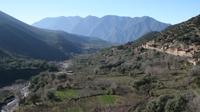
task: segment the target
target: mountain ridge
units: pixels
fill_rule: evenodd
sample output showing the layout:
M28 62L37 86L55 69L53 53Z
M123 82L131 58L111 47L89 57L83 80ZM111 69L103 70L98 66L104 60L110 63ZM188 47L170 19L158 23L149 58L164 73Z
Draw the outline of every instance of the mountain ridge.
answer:
M74 18L79 18L77 22L72 25L68 25L68 26L65 24L71 24L71 23L73 16L65 17L60 17L46 18L32 24L33 26L55 30L60 30L72 33L77 34L99 38L113 43L125 43L131 41L132 41L145 34L146 33L153 31L160 31L164 29L170 25L171 24L168 24L162 23L158 21L151 17L146 16L140 17L127 17L123 16L107 15L102 17L90 16L92 15L84 17L75 16ZM74 28L70 27L74 25Z

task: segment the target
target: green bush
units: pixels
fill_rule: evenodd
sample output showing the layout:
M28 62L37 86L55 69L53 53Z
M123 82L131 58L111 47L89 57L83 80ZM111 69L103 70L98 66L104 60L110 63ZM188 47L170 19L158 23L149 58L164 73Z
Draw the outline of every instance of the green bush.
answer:
M200 87L200 76L196 77L195 77L193 81L194 85L198 87L199 89Z
M154 100L151 101L147 104L146 109L148 112L164 112L165 110L165 106L168 100L174 98L172 96L168 95L162 95L164 96L160 96L158 99Z
M159 97L158 98L153 100L148 103L147 103L145 111L150 112L182 112L184 111L187 104L187 101L185 97L181 95L174 95L176 96L168 95L164 95Z
M41 76L41 78L39 74L38 76L35 76L31 78L30 85L29 89L33 90L35 92L39 89L43 87L47 84L46 80L42 78L44 77Z
M187 103L187 100L182 96L176 96L176 97L168 101L165 107L166 112L180 112L184 111Z
M139 92L146 93L150 91L153 87L153 84L151 84L155 81L154 80L151 76L147 75L149 76L144 76L144 77L140 79L135 81L133 85L133 87L137 89Z
M34 93L32 95L31 93L27 99L28 102L31 102L36 105L36 103L41 102L41 96L37 95L39 94Z
M189 75L192 76L200 76L200 66L195 66L189 71Z
M53 91L48 91L47 96L47 98L51 101L60 101L55 95Z

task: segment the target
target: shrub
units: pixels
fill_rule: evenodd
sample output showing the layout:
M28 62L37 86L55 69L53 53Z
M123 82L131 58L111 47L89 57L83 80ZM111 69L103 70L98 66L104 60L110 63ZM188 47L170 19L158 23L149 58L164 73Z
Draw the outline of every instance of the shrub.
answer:
M200 77L196 77L194 80L195 85L198 87L200 87Z
M144 76L144 77L140 79L135 81L133 85L133 87L137 89L138 91L143 93L147 93L151 90L153 85L152 84L154 80L151 76L147 75L148 76Z
M39 89L43 87L47 84L47 80L43 78L45 77L41 76L47 74L45 73L43 74L41 74L37 76L32 77L30 82L30 86L29 89L30 89L34 92L35 92Z
M68 76L64 73L59 74L57 75L57 79L61 81L61 80L65 80L67 77Z
M184 111L187 103L187 100L182 96L176 96L176 97L168 101L165 107L165 111L168 112L180 112Z
M151 101L147 104L146 109L148 112L164 112L165 108L165 106L168 100L174 98L172 96L168 95L162 95L164 96L160 96L158 99L154 100Z
M200 77L200 66L195 66L190 70L189 75L192 76L198 76L199 75Z
M48 99L52 101L59 101L59 100L55 95L53 91L48 91L47 96Z
M30 95L27 101L31 102L36 105L38 102L41 102L41 96L37 95L39 94L34 93Z
M185 108L187 104L187 101L185 97L181 95L174 95L176 96L168 95L164 95L159 97L158 98L153 100L148 103L147 102L146 109L144 109L148 112L181 112L185 111Z

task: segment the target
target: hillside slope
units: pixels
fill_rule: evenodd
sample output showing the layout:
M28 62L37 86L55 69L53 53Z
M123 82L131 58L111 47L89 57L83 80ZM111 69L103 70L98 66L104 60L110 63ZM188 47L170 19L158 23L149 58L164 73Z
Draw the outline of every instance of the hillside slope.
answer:
M61 60L65 59L69 57L73 54L80 53L91 49L97 49L102 46L99 45L105 46L109 44L105 42L97 39L94 42L92 38L65 33L66 32L48 30L36 28L28 25L0 11L0 49L11 53L17 55L34 58L40 59L53 60Z
M181 56L189 59L191 63L192 63L195 65L199 63L200 59L200 16L196 16L198 17L194 17L187 21L170 27L164 31L154 37L154 39L144 44L143 45L144 48L152 49L174 55L179 56Z
M104 40L114 43L124 43L135 40L146 33L153 31L160 31L164 29L170 25L158 21L150 17L145 16L143 17L137 17L133 18L108 15L101 18L100 18L93 16L89 16L84 18L78 17L62 17L50 18L46 18L33 24L33 26L55 30L60 30L72 33L88 36L97 37ZM71 28L70 29L67 25L71 26Z

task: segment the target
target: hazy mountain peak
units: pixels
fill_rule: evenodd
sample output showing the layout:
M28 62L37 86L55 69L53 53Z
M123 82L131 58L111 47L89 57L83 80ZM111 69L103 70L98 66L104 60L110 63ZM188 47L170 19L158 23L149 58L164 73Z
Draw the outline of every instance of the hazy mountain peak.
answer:
M166 24L158 21L148 16L138 17L130 18L132 17L127 17L112 15L107 15L100 18L99 17L88 15L90 16L88 16L84 18L78 18L62 19L64 20L59 19L59 17L52 19L46 20L42 20L33 24L34 26L44 28L55 30L61 30L72 33L88 36L97 37L104 40L115 43L124 43L135 40L136 39L146 33L153 31L160 31L166 28L170 24Z
M95 16L89 15L85 17L85 19L88 18L96 18L94 19L98 18L100 18Z

